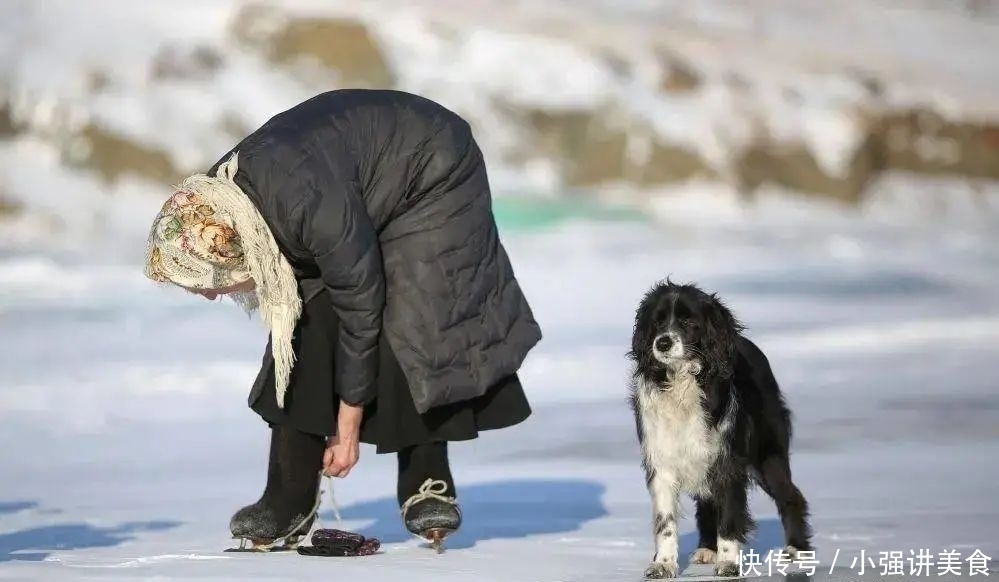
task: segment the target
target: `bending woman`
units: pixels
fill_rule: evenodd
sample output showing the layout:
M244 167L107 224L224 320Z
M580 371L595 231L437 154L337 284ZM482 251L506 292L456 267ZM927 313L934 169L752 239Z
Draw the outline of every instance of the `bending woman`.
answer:
M325 92L277 115L232 148L207 173L187 177L163 206L151 229L144 272L155 281L168 282L213 300L226 294L249 310L258 310L270 333L261 368L249 394L249 405L272 429L267 482L260 500L237 511L230 523L232 534L265 549L280 540L293 544L308 532L314 519L320 473L344 478L359 460L359 441L375 445L377 453L395 453L398 458L397 496L406 529L436 543L462 524L448 458L448 442L475 439L480 431L508 427L524 421L532 412L516 372L542 335L497 234L485 164L468 124L456 114L427 99L398 91L356 89Z

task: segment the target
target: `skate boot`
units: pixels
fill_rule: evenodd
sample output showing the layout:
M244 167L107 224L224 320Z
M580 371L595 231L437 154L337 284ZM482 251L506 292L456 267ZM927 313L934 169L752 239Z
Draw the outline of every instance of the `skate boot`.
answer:
M255 503L246 506L237 511L230 520L230 530L234 539L247 539L254 533L254 524L267 520L267 517L260 514L270 512L269 506L280 496L280 469L278 460L279 452L277 433L275 428L272 432L270 443L267 480L263 494Z
M445 496L448 486L445 481L428 478L420 487L417 493L408 498L402 506L401 511L405 526L412 534L428 541L438 554L443 552L443 542L446 537L457 531L462 522L460 509L454 497Z
M272 432L271 455L268 473L268 484L260 500L237 511L230 520L230 530L234 539L241 539L239 548L232 551L265 551L294 549L308 533L314 523L320 500L319 482L324 442L322 438L284 427L275 427ZM278 545L283 540L284 544Z

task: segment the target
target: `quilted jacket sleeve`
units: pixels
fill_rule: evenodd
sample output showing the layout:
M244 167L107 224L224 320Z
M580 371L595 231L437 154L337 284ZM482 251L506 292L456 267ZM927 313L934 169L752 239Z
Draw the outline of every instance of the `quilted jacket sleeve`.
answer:
M385 299L385 287L381 252L378 239L356 184L350 181L342 187L326 188L322 192L313 191L302 204L302 242L313 255L340 322L339 337L334 355L335 389L340 398L351 404L365 404L375 397L378 356L378 342Z

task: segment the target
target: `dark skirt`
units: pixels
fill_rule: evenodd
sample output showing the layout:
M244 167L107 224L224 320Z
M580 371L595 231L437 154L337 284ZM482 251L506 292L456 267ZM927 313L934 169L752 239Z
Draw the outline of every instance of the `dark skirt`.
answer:
M377 397L365 406L360 435L361 442L375 445L377 453L392 453L411 446L432 442L473 440L480 431L500 429L518 424L529 417L531 409L518 376L514 374L499 382L478 398L434 408L421 415L417 412L404 374L383 334L379 347L380 357ZM273 365L268 366L260 395L249 406L270 425L290 426L304 432L326 436L335 434L339 399L334 390L334 347L340 324L327 293L322 292L305 304L293 341L296 356L283 411L276 404ZM269 340L266 354L272 348Z

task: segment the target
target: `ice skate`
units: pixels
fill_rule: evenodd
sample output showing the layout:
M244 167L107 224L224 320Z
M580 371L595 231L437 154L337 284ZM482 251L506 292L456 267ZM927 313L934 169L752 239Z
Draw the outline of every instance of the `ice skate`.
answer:
M278 519L271 509L260 503L245 507L233 516L230 527L234 539L240 540L239 547L226 550L228 552L256 552L289 551L296 549L312 528L320 505L321 492L318 492L314 506L306 515L297 515L290 528L282 530L276 526Z
M230 529L233 539L240 540L240 546L226 551L262 552L294 550L308 534L315 522L321 499L321 460L323 443L322 439L285 427L273 428L267 488L260 500L237 511L230 520Z
M417 493L408 498L402 507L401 511L406 529L416 536L427 541L437 553L443 553L443 540L459 529L462 520L460 509L453 497L446 497L447 483L441 480L427 479L420 487Z

